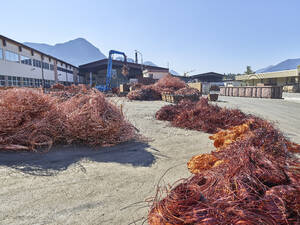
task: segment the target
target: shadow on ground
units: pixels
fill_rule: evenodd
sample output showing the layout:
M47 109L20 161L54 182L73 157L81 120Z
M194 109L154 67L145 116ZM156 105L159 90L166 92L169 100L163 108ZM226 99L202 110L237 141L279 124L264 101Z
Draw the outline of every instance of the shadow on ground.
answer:
M75 164L80 167L83 172L85 172L85 168L79 162L83 160L108 163L106 162L114 162L122 164L129 164L133 166L138 166L145 167L150 166L154 163L155 159L154 155L145 149L150 146L146 143L140 142L131 142L111 147L104 147L91 149L87 147L70 146L68 147L54 147L47 153L16 152L0 152L0 166L7 166L28 174L40 176L49 176L54 175L61 171L66 170L70 165Z

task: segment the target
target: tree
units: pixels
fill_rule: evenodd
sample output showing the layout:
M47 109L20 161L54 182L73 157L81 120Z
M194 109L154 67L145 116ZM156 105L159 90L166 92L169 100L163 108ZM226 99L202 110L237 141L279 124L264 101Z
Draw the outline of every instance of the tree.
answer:
M247 66L245 73L246 74L250 75L248 74L253 74L256 72L252 71L251 66Z

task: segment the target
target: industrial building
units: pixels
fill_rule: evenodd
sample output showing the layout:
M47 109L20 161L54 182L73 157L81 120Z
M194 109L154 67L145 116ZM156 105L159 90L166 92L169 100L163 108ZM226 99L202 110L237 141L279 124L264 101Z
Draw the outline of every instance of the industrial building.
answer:
M299 65L297 69L271 72L261 73L240 75L236 77L237 82L238 81L242 81L242 85L245 86L269 85L274 86L283 86L283 90L286 91L295 92L299 92L300 90L300 67Z
M9 86L32 87L39 87L44 84L46 87L56 83L61 83L65 85L69 85L73 83L78 83L78 68L64 61L51 56L4 36L0 35L0 86Z
M125 64L124 61L116 60L112 60L112 74L111 87L117 87L121 84L132 82L138 82L146 84L154 82L157 77L158 80L161 75L165 75L169 73L169 69L160 67L127 62L127 66L129 70L129 74L125 77L122 73L122 68ZM91 84L92 86L99 85L104 85L106 81L106 75L107 71L108 59L104 59L83 65L79 65L79 79L81 83ZM144 77L143 70L146 75Z
M223 79L225 75L213 72L209 72L205 73L199 74L188 76L175 76L188 83L195 82L223 82Z

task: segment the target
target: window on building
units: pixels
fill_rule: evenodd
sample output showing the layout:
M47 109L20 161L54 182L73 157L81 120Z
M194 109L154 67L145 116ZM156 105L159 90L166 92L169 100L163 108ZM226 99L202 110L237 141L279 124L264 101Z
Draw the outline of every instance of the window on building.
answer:
M21 55L20 54L21 62L22 64L31 65L32 65L32 60L28 57Z
M29 78L23 78L23 86L25 87L29 87Z
M21 86L21 77L12 77L12 86Z
M0 86L5 86L5 76L0 75Z
M50 68L49 64L44 62L43 63L43 68L49 70Z
M34 79L33 78L29 78L29 85L30 87L34 87Z
M34 79L35 83L34 84L35 87L39 87L39 79Z
M5 48L6 44L6 40L3 39L2 42L2 43Z
M54 71L52 70L54 70L54 65L50 64L50 70Z
M296 77L291 77L290 80L291 80L291 84L295 84L296 83L295 78Z
M21 81L21 77L17 77L17 86L22 86Z
M12 77L10 76L8 76L8 86L13 86L12 79Z
M12 86L17 86L17 77L12 77Z
M1 47L0 50L0 59L3 60L3 51Z
M18 54L10 51L6 50L5 54L6 58L7 61L18 62L19 62L19 58Z
M33 60L33 66L40 68L41 68L41 61L34 59Z
M19 52L22 52L22 48L23 47L19 46Z

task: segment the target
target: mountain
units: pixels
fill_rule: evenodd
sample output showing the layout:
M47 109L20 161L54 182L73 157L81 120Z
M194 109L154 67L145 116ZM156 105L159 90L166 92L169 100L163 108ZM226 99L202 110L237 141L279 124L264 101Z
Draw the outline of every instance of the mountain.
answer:
M157 65L150 61L146 61L142 64L146 65L151 66L157 66Z
M266 71L267 71L273 67L273 65L270 65L270 66L254 71L257 73L262 73Z
M298 59L288 59L277 64L276 65L267 67L263 69L257 70L256 73L270 72L286 70L297 69L297 66L300 65L300 58L296 58Z
M124 61L124 58L120 56L118 57L116 57L115 60L122 61ZM134 60L131 58L127 58L127 62L134 63Z
M30 47L38 50L45 53L67 62L73 65L77 66L88 63L106 58L106 56L97 48L89 42L83 38L78 38L64 43L60 43L53 45L52 45L37 43L25 42L24 44Z

